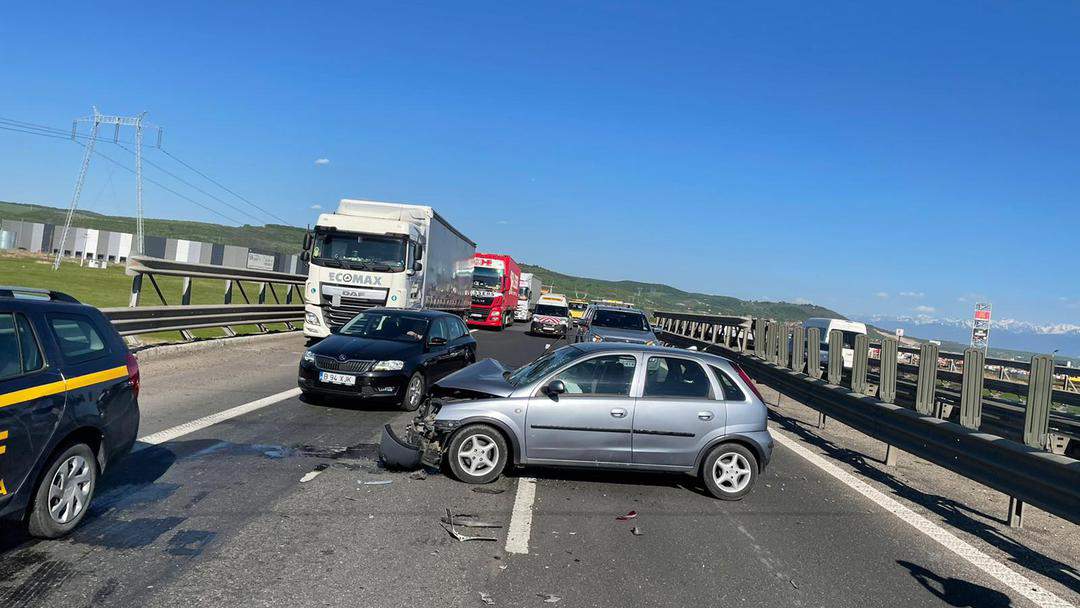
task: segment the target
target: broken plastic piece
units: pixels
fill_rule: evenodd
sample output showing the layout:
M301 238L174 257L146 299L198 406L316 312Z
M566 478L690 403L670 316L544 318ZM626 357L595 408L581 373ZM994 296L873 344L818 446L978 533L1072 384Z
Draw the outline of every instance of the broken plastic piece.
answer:
M460 542L473 541L497 541L497 539L492 537L478 537L463 535L456 531L454 527L454 517L450 509L447 508L445 521L449 522L449 528L444 524L440 524L451 536Z
M422 453L419 446L410 445L396 435L389 424L385 424L383 434L379 445L378 452L381 461L389 468L396 468L411 470L418 468L421 463Z
M484 592L479 592L480 600L485 604L490 605L494 605L495 603L494 599L491 596Z
M639 528L635 526L631 529L631 533L636 536L640 536L644 534L643 533L640 528Z
M628 514L617 516L615 520L624 521L632 519L637 518L637 512L633 510L626 513Z
M459 526L478 528L503 528L502 524L473 519L474 515L466 514L457 514L452 521L447 517L442 517L441 520L443 523L452 524Z
M304 475L300 480L301 483L306 483L310 481L316 477L328 468L330 466L324 463L320 463L313 468L313 470Z
M480 486L472 489L473 492L485 494L500 494L504 492L504 489L495 488L491 488Z
M538 592L537 597L543 598L543 603L558 603L561 599L560 597L550 594L539 594Z

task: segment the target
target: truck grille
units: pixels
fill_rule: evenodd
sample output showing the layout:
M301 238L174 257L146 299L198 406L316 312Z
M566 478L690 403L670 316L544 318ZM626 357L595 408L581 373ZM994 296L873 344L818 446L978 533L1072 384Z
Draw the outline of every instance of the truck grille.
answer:
M333 330L339 329L346 324L359 313L374 307L385 305L385 294L383 301L364 300L356 298L341 297L341 306L332 306L330 303L330 298L324 296L323 312L327 325Z
M494 299L493 297L489 297L479 296L474 295L472 298L472 303L475 305L490 306Z
M490 309L486 308L482 308L472 307L470 310L470 318L479 319L487 319Z
M369 371L374 364L374 360L351 360L341 361L333 357L320 355L316 355L315 360L316 366L320 369L326 371L361 373Z

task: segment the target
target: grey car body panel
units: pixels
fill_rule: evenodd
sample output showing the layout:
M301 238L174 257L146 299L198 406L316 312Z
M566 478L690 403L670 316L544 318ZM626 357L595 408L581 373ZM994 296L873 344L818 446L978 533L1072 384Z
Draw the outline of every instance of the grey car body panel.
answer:
M456 391L461 391L469 393L490 395L496 397L508 397L515 391L515 387L507 381L504 374L508 369L496 360L488 358L453 373L439 380L433 387L433 392L437 397L441 394L452 394Z
M773 444L767 428L767 411L727 359L704 352L621 343L581 343L574 346L583 354L526 386L513 387L502 377L502 366L488 359L447 377L455 391L490 394L493 398L444 402L435 420L451 420L460 423L489 422L504 430L514 445L516 464L698 472L702 460L714 446L731 440L747 444L759 457L761 468L769 461ZM629 396L549 396L540 389L565 369L596 356L631 355L638 359ZM711 384L714 398L642 398L648 357L657 355L694 360L703 366ZM745 398L741 401L723 400L722 386L710 367L720 368L741 390ZM713 418L703 421L698 414L709 411ZM615 409L626 410L622 417L611 416Z
M652 331L639 331L591 325L588 330L590 334L599 336L606 340L615 342L619 341L644 344L650 341L656 341L656 337Z

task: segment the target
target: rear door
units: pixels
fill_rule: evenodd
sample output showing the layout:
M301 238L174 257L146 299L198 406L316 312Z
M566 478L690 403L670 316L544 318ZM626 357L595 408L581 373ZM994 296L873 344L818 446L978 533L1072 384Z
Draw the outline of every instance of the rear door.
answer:
M64 380L58 368L47 362L40 338L42 328L36 326L23 306L13 302L6 305L0 301L0 512L14 493L24 485L53 434L64 411L65 399Z
M94 317L87 312L49 312L45 317L53 338L62 357L67 390L67 409L78 423L99 426L119 415L121 411L130 406L132 395L122 342L111 334L111 328L104 326L105 320L98 312Z
M639 359L634 354L604 354L580 360L542 382L541 387L557 379L565 382L567 393L551 397L538 391L530 398L526 419L526 453L529 461L542 460L576 463L629 463L631 458L631 428L635 401L631 395Z
M723 402L714 398L721 393L700 363L693 359L669 355L649 355L646 360L644 385L641 398L637 400L634 417L632 443L634 464L691 467L707 436L715 430L724 428L726 411Z

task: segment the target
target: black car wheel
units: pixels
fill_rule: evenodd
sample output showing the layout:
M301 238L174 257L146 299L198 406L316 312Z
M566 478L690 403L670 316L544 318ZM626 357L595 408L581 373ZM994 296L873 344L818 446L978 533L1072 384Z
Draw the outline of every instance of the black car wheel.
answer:
M509 454L506 441L499 431L487 424L475 424L464 427L454 435L447 453L448 464L454 477L463 483L484 484L495 480L500 476L507 463Z
M420 372L415 372L410 378L406 386L405 391L400 406L403 411L415 411L420 406L426 391L426 385L424 377Z
M89 446L83 443L77 443L58 453L49 463L35 493L27 525L29 534L34 537L52 539L64 536L78 526L88 511L96 486L98 471L96 458Z

